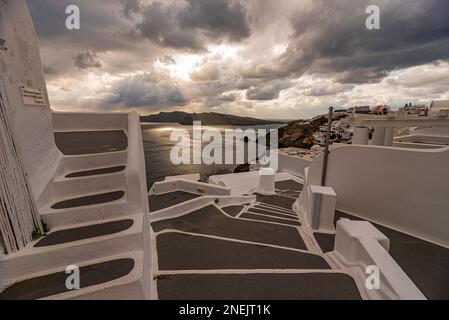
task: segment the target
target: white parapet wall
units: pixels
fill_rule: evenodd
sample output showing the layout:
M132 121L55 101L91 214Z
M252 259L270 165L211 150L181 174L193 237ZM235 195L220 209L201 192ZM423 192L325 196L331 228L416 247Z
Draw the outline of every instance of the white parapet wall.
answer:
M439 145L449 145L449 127L435 127L431 128L427 128L419 129L414 131L409 135L395 138L395 142L404 142L404 143L408 142L418 144L432 144L436 146Z
M337 209L341 210L434 243L449 247L449 199L447 195L447 182L449 178L449 147L426 150L368 146L342 146L332 150L329 156L327 179L327 186L332 187L337 195ZM322 156L311 165L307 180L307 185L319 184L321 180L322 164Z
M193 181L184 179L177 179L175 180L171 180L160 182L154 183L151 189L149 194L158 195L176 191L181 191L198 194L205 195L215 195L224 196L231 195L231 189L217 185L210 184L198 182Z
M128 117L126 113L103 113L87 112L83 113L65 112L53 112L53 124L55 132L74 131L92 131L125 130L128 128Z
M411 300L423 300L427 299L389 254L390 240L378 230L370 223L365 221L352 221L348 219L343 219L337 222L337 231L334 252L330 254L331 258L338 260L343 266L351 268L360 268L358 271L366 277L370 274L371 278L366 278L365 285L365 289L368 296L374 299Z
M286 155L279 152L278 154L279 158L278 163L278 171L281 172L286 172L299 177L304 178L305 174L305 168L309 167L312 163L312 161L293 156Z

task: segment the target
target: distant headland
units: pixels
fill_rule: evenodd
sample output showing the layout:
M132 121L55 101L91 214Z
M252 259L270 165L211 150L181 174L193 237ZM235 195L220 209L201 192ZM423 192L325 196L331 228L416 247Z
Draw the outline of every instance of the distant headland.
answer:
M173 112L162 112L158 114L145 116L141 116L141 122L173 123L177 123L183 125L192 125L194 121L201 121L203 125L222 125L245 126L249 126L266 125L283 123L283 121L271 120L265 120L247 117L243 117L232 115L217 113L190 113L178 111Z

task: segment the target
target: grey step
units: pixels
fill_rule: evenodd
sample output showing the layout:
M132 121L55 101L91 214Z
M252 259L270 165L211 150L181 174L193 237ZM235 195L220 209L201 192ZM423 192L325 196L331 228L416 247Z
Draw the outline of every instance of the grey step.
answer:
M259 202L264 203L275 206L290 210L292 210L293 205L296 201L296 200L289 197L286 197L278 195L266 195L258 194L256 193L258 203Z
M277 190L290 191L295 191L299 192L303 190L303 184L300 183L293 180L283 180L285 181L281 181L275 182L275 187Z
M102 224L97 224L81 227L62 230L56 231L51 233L37 243L34 247L40 247L51 246L66 243L87 239L109 235L121 232L126 230L132 227L134 222L132 219L125 219L127 220L122 220L104 223Z
M332 234L314 233L314 236L322 251L325 253L334 251L335 241L336 234Z
M253 214L252 212L248 211L240 216L240 218L245 219L251 219L251 220L268 222L279 223L294 226L301 226L301 224L299 221L295 221L291 220L277 218L275 217L257 214Z
M101 175L107 174L120 172L125 170L127 166L117 166L113 167L103 168L76 172L66 175L66 178L74 178L85 177Z
M220 208L229 215L233 217L235 217L242 212L245 208L245 206L241 205L237 205L235 206L231 206Z
M264 204L257 204L253 207L255 208L265 210L267 210L284 214L292 215L292 216L296 217L298 216L297 213L292 210L287 209L270 205Z
M65 200L55 204L50 208L57 210L62 209L66 209L101 204L115 201L120 199L124 197L125 193L124 191L118 191L114 192L111 192L93 195L76 198Z
M54 296L69 291L66 286L66 280L68 276L64 271L33 278L19 282L8 288L0 294L0 300L34 300ZM123 277L127 275L133 270L135 263L133 259L119 259L86 266L80 268L80 281L81 289L109 282Z
M317 255L297 251L252 244L210 238L206 237L176 233L165 233L157 236L157 246L159 270L198 270L221 269L331 269L326 261L321 257Z
M211 205L180 217L160 221L152 223L152 227L155 232L159 232L167 229L171 229L200 234L209 235L252 242L288 247L305 250L308 250L296 227L270 224L264 222L243 220L229 217L222 213L217 207Z
M286 213L281 213L278 211L266 209L262 209L257 207L254 207L247 210L250 211L254 213L264 214L265 215L269 215L275 217L287 219L291 219L298 220L298 217L299 216Z
M120 130L115 130L113 131L97 131L75 132L56 132L54 133L56 145L64 155L75 155L94 154L121 151L127 149L128 143L127 137L124 131Z
M353 278L346 274L338 273L326 273L312 272L310 273L297 273L281 274L275 273L253 274L180 274L160 276L157 283L159 299L166 300L233 300L237 301L244 300L360 300L361 296Z
M152 195L148 196L150 212L153 212L168 208L197 198L201 196L201 195L191 193L182 191L177 191L159 195Z
M47 223L50 229L73 226L76 227L81 224L97 223L99 221L103 220L120 219L120 218L141 213L141 208L127 204L126 197L120 200L110 203L100 204L95 206L83 207L78 207L61 210L54 210L50 208L42 211L41 216L45 223Z
M122 220L132 219L134 222L130 228L120 232L91 238L77 240L57 245L44 246L38 247L26 247L21 254L3 262L1 267L2 271L0 272L5 279L22 279L30 275L41 275L60 268L64 268L76 262L91 261L89 264L94 264L99 257L99 253L103 257L112 257L142 249L142 216L139 215L129 216ZM97 221L91 224L101 224L103 221ZM73 229L83 226L72 226ZM107 260L113 260L113 258Z

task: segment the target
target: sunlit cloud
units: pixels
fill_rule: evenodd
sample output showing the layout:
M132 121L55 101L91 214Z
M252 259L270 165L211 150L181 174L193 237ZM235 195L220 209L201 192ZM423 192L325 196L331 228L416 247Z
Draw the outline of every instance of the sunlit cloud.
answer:
M145 115L162 111L218 112L272 119L291 119L306 118L325 112L330 105L343 108L358 105L388 104L394 108L409 103L429 104L432 100L449 99L447 88L449 84L449 19L449 2L438 0L423 1L419 0L378 1L382 16L382 29L370 34L364 27L365 9L370 0L329 2L321 0L286 1L233 0L163 1L159 0L145 1L119 0L100 1L78 0L28 0L37 29L52 109L66 111L124 111L135 110ZM59 26L67 4L79 5L84 17L80 32L69 32ZM414 24L409 21L421 21Z

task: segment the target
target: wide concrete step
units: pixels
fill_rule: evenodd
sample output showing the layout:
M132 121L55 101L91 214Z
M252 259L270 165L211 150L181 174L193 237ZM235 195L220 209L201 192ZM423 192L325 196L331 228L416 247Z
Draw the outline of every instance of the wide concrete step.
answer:
M279 218L288 219L298 220L298 215L280 211L272 209L257 207L252 207L247 210L256 213L266 215Z
M65 178L72 179L70 178L75 178L88 177L102 175L120 172L124 171L127 167L123 165L124 166L120 166L101 168L74 172L66 175Z
M254 205L252 208L265 211L268 212L277 213L279 214L291 216L296 218L297 216L298 218L298 214L291 210L284 209L277 207L259 204Z
M247 207L243 205L235 205L233 206L229 206L221 208L225 213L233 217L235 217L242 213L242 211Z
M110 257L87 262L75 263L71 264L79 268L80 276L80 290L69 290L66 285L66 281L70 274L67 274L65 268L58 268L43 274L35 275L22 279L16 281L0 294L0 300L26 300L51 299L142 299L142 291L140 285L140 281L142 274L142 251L136 251L130 253Z
M202 196L200 195L183 191L175 191L159 195L149 195L148 197L150 212L154 212L168 208L197 198Z
M152 227L155 232L160 232L166 230L178 230L184 232L215 236L231 239L279 246L298 249L307 250L307 246L301 236L297 227L293 226L276 224L259 221L251 221L227 216L219 209L215 205L211 205L195 211L181 217L153 222Z
M74 172L78 172L95 169L102 168L121 166L125 166L127 162L127 151L125 150L117 152L109 153L103 153L91 155L80 155L64 156L64 163L63 172L60 173L58 178L63 179L66 175Z
M296 201L297 200L292 198L279 195L269 195L257 194L258 193L254 194L257 196L257 201L262 203L289 210L292 210L292 207Z
M247 219L255 221L259 221L269 223L276 223L300 227L301 223L297 220L286 218L280 218L270 215L256 213L250 212L252 211L248 211L246 212L239 217L242 219Z
M158 294L159 299L166 300L172 299L179 300L358 300L362 298L352 277L344 273L312 272L284 273L272 273L268 271L263 273L250 273L249 270L243 274L236 273L180 274L172 274L159 277L157 282Z
M288 209L274 205L260 202L259 202L253 207L259 208L266 209L279 212L282 213L287 213L292 215L297 216L297 213L291 209Z
M122 199L111 203L106 203L95 205L79 207L61 210L55 210L51 208L47 208L40 213L41 217L50 229L63 227L67 227L75 225L103 220L107 220L117 218L121 218L138 213L142 210L138 207L132 206L128 204L126 199Z
M158 235L156 240L158 257L158 266L160 271L177 270L213 270L256 269L320 269L329 270L330 266L321 256L302 251L259 245L224 239L219 239L205 236L173 232L163 233Z
M142 223L143 213L136 215L123 217L122 219L103 221L98 221L88 225L78 225L71 228L61 228L53 230L46 236L20 251L19 253L10 255L4 260L0 266L0 272L5 279L11 279L20 278L26 275L41 272L58 267L64 267L73 263L73 261L88 261L103 256L110 256L136 250L142 250Z
M126 173L122 171L114 173L102 175L87 176L78 178L66 179L68 178L60 178L54 181L52 192L52 199L68 199L82 197L85 195L89 195L108 192L110 190L121 190L126 184Z
M111 192L108 192L90 195L68 199L58 202L52 205L51 208L55 210L67 209L97 205L116 201L122 199L125 195L125 191L115 191Z
M287 191L294 192L301 192L303 189L303 184L293 180L286 180L282 181L277 181L275 184L276 191L277 190L279 190L285 192L289 192Z
M67 243L88 239L109 235L112 235L129 229L133 226L134 222L132 219L126 219L122 220L118 220L110 222L95 224L79 227L59 230L50 233L34 245L35 248L52 246Z
M71 132L56 132L54 133L56 145L64 155L77 155L94 154L114 152L126 150L128 146L128 140L125 132L121 130L113 130L111 131L93 131Z

